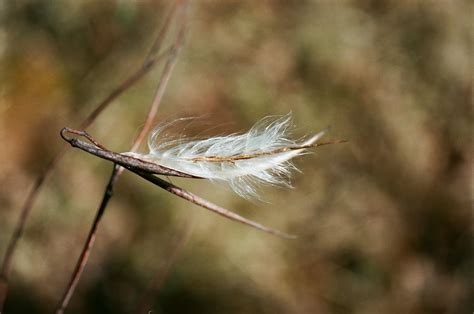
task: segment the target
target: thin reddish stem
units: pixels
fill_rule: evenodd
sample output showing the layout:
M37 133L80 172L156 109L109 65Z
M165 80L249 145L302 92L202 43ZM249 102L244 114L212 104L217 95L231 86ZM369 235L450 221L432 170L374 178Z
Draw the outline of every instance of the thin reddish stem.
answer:
M21 209L19 217L7 246L0 269L0 312L2 311L6 298L8 290L8 284L13 258L19 241L23 234L26 223L33 207L45 182L47 181L66 152L68 147L64 146L53 158L46 166L42 173L38 176L32 188L27 195L23 205ZM96 109L80 124L80 129L87 129L105 109L117 98L142 78L162 59L164 54L148 60L135 72L123 82L97 105Z
M63 313L67 306L73 294L86 265L92 248L95 241L98 227L109 201L113 194L113 190L115 183L119 177L117 170L118 166L114 165L112 173L103 195L103 198L99 207L82 251L74 270L67 288L62 298L56 313Z
M95 241L97 231L105 210L112 195L115 184L123 171L122 167L115 165L101 203L99 207L82 251L76 264L75 269L68 284L56 311L57 314L62 314L68 305L88 261L89 255ZM144 126L134 142L131 150L134 151L140 146L146 135L150 130L171 74L177 59L177 54L184 39L186 16L184 12L186 6L183 5L184 2L180 2L182 10L180 24L180 28L176 40L165 65L163 71L155 96L147 116ZM167 30L171 20L167 18L164 26ZM165 36L162 31L158 36L162 40ZM156 40L151 52L156 49ZM174 15L174 9L170 14Z
M243 217L229 210L219 206L198 196L179 187L158 177L148 173L144 173L133 169L128 169L150 182L169 192L178 196L188 201L213 212L226 218L254 228L264 232L288 239L295 239L296 235L291 235L275 229L270 228L249 219Z

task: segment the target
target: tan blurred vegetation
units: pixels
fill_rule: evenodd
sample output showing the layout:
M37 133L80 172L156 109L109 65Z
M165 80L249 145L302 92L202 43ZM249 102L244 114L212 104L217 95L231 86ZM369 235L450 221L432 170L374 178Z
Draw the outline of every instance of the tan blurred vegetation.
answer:
M209 183L173 179L174 183L252 219L299 235L298 241L282 240L226 220L168 194L128 173L122 178L106 214L91 259L67 313L131 313L150 280L162 266L186 223L192 222L193 231L154 299L152 313L472 313L472 162L471 129L472 27L473 6L466 1L300 1L193 1L189 33L160 111L160 120L192 115L203 116L209 121L201 130L212 127L214 132L244 131L262 116L292 112L300 135L311 134L331 124L332 130L327 138L347 138L348 144L323 147L296 162L303 173L294 174L294 189L267 188L262 192L266 202L247 202L223 187ZM57 132L64 126L76 127L95 104L141 63L166 12L167 4L150 0L132 1L25 1L0 1L0 154L0 252L2 256L26 194L35 178L63 144ZM15 258L6 313L50 313L63 291L86 236L112 165L72 149L51 178L34 208ZM142 123L160 71L155 71L108 108L89 131L114 151L126 151Z

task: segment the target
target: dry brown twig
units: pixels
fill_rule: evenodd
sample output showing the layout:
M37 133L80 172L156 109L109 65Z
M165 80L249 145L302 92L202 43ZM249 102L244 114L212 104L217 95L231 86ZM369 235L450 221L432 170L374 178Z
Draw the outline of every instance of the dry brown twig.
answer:
M67 150L68 146L64 146L53 158L46 166L34 183L32 188L26 197L19 216L18 221L14 228L12 235L5 251L2 263L0 267L0 312L2 311L7 297L9 279L14 255L16 251L18 243L23 234L27 220L44 184L51 175L60 161L64 156ZM173 16L180 2L178 0L172 7L164 23L164 25L157 37L150 52L142 65L100 102L93 111L93 112L86 117L80 125L80 129L84 130L89 127L104 110L116 99L141 79L166 57L172 54L176 54L176 47L169 48L159 55L160 45L167 32Z
M155 176L153 174L169 175L188 178L197 178L190 175L125 155L115 153L106 149L94 140L88 133L65 128L61 132L61 136L72 145L97 156L114 162L114 166L99 207L71 278L57 307L56 313L63 313L73 294L89 258L90 252L95 240L97 230L109 201L112 196L115 184L125 168L158 186L199 206L203 207L227 218L285 238L293 238L293 236L284 233L264 226L240 216L228 210L218 206ZM176 62L177 54L183 42L186 25L186 12L187 2L178 0L174 5L142 66L105 98L83 122L79 128L83 130L90 126L112 101L122 94L137 82L165 57L167 58L155 95L153 102L150 107L144 126L134 142L131 151L137 151L152 126L173 68ZM2 311L8 288L8 280L13 257L17 244L23 233L26 222L32 207L43 185L64 155L66 151L66 147L57 154L38 178L27 197L21 212L20 217L7 248L0 273L0 311ZM180 11L178 22L178 33L172 47L163 53L158 55L173 18L177 11ZM85 137L93 143L93 145L66 136L66 132Z
M105 148L94 139L85 131L79 131L68 128L63 128L60 133L61 137L72 146L80 149L98 157L104 159L111 161L121 166L148 172L148 173L187 178L194 178L198 179L200 178L182 172L161 166L155 163L153 163L133 157L113 152ZM73 134L87 138L93 145L84 142L72 137L67 137L67 133Z
M8 284L14 255L19 241L23 234L30 213L39 195L44 184L51 175L60 161L64 156L68 147L64 146L52 159L46 166L43 171L37 178L28 194L20 211L19 217L5 251L2 263L0 267L0 312L2 311L6 300L8 289ZM143 64L107 96L98 104L94 110L80 125L80 129L84 130L90 126L96 119L109 105L148 73L167 56L172 52L172 48L158 55L157 45L164 36L164 32L167 28L172 15L170 14L162 31L159 35L150 53Z
M201 179L184 173L138 159L117 153L112 152L106 149L100 144L90 135L84 131L75 131L65 127L61 132L62 137L72 146L94 155L100 158L112 161L165 190L195 204L227 218L255 228L259 230L285 238L295 238L295 236L264 226L251 220L245 218L235 213L210 202L183 189L156 176L155 174L188 178ZM85 137L95 145L88 144L75 138L66 137L65 133L70 133Z
M174 6L167 18L162 29L154 43L147 59L153 56L158 52L170 26L172 18L176 11L180 11L178 22L179 26L179 30L172 48L169 53L167 61L165 65L152 103L149 110L144 126L135 140L133 145L131 151L137 150L152 127L154 119L173 69L176 62L178 52L183 43L186 26L186 13L187 5L186 1L178 1ZM63 313L69 303L89 258L91 249L95 241L97 230L109 201L112 196L115 184L123 171L121 166L115 164L107 185L100 205L98 209L87 238L70 280L58 305L56 313Z

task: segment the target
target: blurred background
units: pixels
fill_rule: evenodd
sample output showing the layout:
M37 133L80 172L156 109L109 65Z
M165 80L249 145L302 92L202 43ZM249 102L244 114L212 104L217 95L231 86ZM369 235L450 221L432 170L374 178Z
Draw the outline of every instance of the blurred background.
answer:
M158 114L159 121L188 116L204 116L206 123L193 125L192 132L222 133L245 131L265 115L293 113L297 136L309 135L331 125L327 139L347 139L350 143L322 147L295 162L303 172L293 175L294 189L264 188L261 192L264 202L243 200L224 187L207 182L171 179L176 184L244 216L299 236L296 241L283 240L224 219L167 193L129 173L123 175L104 218L88 265L66 313L134 313L152 278L159 282L143 309L157 313L469 313L473 312L472 216L472 43L472 5L465 1L208 1L192 1L188 35ZM27 192L50 159L64 144L57 133L63 126L76 127L97 103L141 64L169 7L163 0L72 1L0 1L0 253L2 257ZM6 313L51 313L64 290L89 229L109 175L112 164L71 148L44 188L28 222L15 256ZM117 152L127 151L143 122L161 71L159 67L109 107L88 130L102 143Z

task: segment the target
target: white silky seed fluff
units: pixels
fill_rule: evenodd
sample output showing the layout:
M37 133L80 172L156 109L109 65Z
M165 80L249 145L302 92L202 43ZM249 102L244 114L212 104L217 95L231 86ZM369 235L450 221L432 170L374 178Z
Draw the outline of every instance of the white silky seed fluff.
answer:
M291 131L291 113L282 117L268 116L256 123L247 133L213 137L202 140L189 140L178 138L161 137L164 130L174 124L173 122L157 126L152 132L148 142L149 154L143 154L129 152L125 154L151 162L192 175L215 181L226 182L239 195L245 198L258 197L257 186L263 184L291 186L289 181L292 170L297 170L295 166L291 163L291 159L302 154L307 150L303 147L313 144L324 135L325 131L320 132L306 140L296 140L289 138ZM292 148L283 152L277 151L285 148Z

